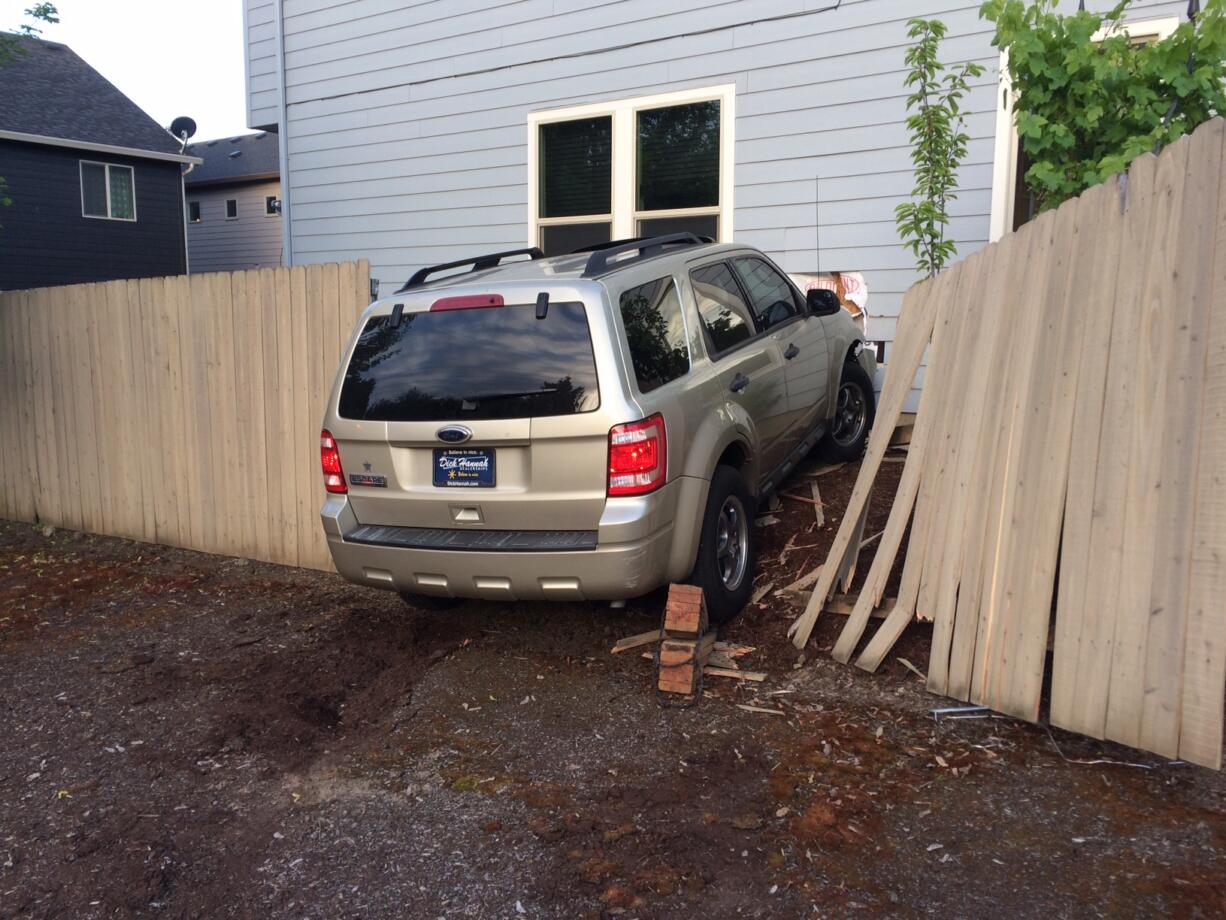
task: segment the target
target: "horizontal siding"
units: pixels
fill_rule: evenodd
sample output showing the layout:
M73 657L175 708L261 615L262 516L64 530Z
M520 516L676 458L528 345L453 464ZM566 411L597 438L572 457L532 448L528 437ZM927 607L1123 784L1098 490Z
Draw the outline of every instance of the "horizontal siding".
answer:
M0 140L0 175L4 175L12 205L0 209L0 290L183 274L185 257L180 167L175 163L78 151L66 148ZM84 159L133 167L137 220L125 221L82 217L80 162Z
M902 295L915 279L914 260L898 241L892 214L914 184L907 132L903 65L909 17L938 17L949 27L941 56L950 62L977 61L986 67L967 99L969 146L949 229L963 257L986 243L989 227L998 58L976 0L845 0L836 11L819 12L828 0L584 0L562 4L547 0L352 0L284 0L290 180L296 258L307 262L368 257L382 282L396 285L421 265L524 243L528 235L526 121L530 111L728 83L736 84L735 181L737 239L764 249L790 271L861 270L869 283L873 338L891 339ZM248 85L252 106L276 106L275 68L260 67ZM250 52L264 60L271 46L270 19L249 18ZM1181 14L1183 3L1137 0L1130 14L1137 19Z
M273 0L241 0L245 5L247 97L247 125L254 128L266 129L278 123L278 113L276 28L275 24L276 8Z
M229 186L187 189L186 200L200 202L202 221L188 225L189 266L192 273L280 267L283 242L281 218L265 216L265 196L280 196L280 183L274 181ZM232 198L237 200L238 220L225 220L225 201Z

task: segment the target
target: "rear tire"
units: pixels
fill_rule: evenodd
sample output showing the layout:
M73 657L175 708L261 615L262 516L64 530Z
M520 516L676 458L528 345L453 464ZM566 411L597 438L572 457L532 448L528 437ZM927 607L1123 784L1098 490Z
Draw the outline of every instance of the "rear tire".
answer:
M416 609L427 611L439 611L452 609L464 602L461 598L432 596L409 593L400 593L400 597L405 604Z
M696 562L688 582L703 589L710 622L715 625L721 625L729 621L745 607L751 597L757 544L754 520L755 502L740 473L734 468L721 465L716 468L710 485Z
M819 445L819 453L825 459L835 462L853 461L859 459L864 453L868 435L872 427L875 414L875 400L872 381L858 361L851 359L844 363L831 424Z

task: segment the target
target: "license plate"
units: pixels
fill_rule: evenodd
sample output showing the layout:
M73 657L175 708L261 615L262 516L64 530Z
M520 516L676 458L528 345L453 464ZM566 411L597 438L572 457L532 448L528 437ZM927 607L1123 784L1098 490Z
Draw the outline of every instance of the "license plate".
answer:
M495 451L491 449L434 449L434 460L433 483L436 487L493 487L495 483Z

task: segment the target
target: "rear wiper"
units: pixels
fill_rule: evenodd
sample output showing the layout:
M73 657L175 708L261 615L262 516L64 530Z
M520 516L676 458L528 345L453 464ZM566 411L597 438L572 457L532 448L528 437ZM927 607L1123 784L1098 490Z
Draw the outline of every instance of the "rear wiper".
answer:
M547 386L532 390L513 391L476 395L461 397L463 403L470 403L474 404L486 401L509 399L524 398L544 393L557 392L559 388L555 386Z

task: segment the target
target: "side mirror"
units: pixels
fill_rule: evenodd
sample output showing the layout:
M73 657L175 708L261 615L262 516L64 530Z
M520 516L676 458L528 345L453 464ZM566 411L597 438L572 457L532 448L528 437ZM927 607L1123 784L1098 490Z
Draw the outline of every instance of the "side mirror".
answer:
M809 289L806 296L808 308L811 314L818 316L834 315L842 309L842 305L836 293L828 289Z

